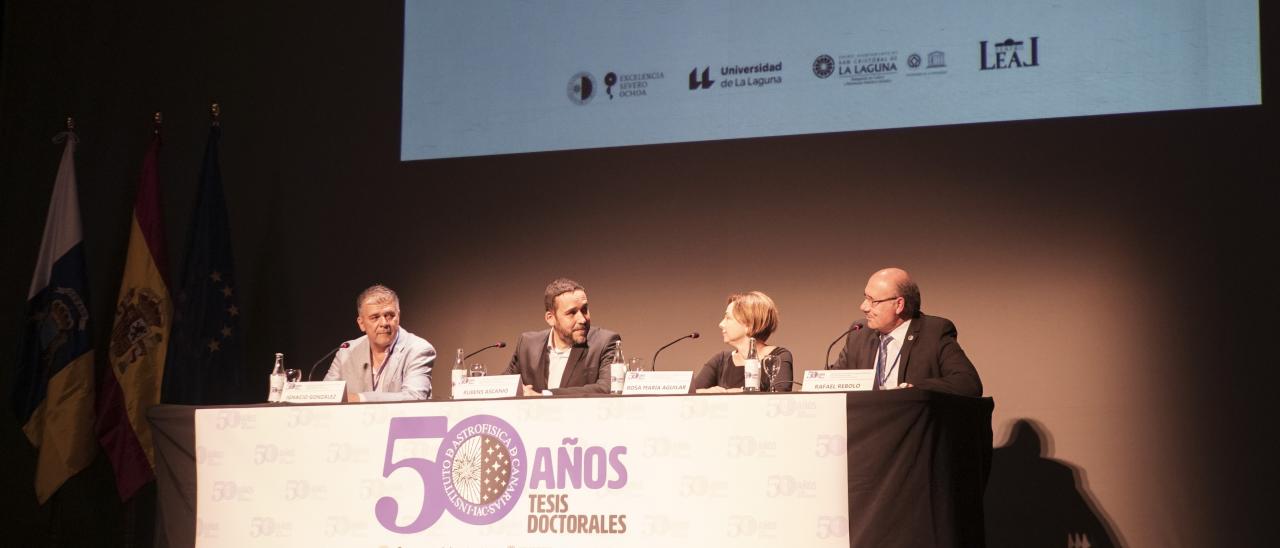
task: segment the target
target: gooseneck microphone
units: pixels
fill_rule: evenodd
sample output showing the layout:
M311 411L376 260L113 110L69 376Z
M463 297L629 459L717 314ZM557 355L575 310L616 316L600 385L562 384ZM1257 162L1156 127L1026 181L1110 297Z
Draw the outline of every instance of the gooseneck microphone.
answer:
M696 339L700 337L699 333L695 331L674 340L661 347L655 352L651 361L651 371L656 371L656 359L661 351L685 339Z
M463 357L463 360L469 359L469 358L486 350L492 348L504 348L508 345L503 341L498 341L497 343L484 347L469 354Z
M327 353L313 364L310 369L307 377L307 381L310 381L314 373L316 367L327 359L334 355L338 350L347 348L351 345L347 342L343 342L342 344Z
M861 322L856 323L849 329L836 338L829 346L826 353L826 359L824 369L830 370L833 365L830 361L830 354L835 344L851 333L855 332L865 327L865 322Z

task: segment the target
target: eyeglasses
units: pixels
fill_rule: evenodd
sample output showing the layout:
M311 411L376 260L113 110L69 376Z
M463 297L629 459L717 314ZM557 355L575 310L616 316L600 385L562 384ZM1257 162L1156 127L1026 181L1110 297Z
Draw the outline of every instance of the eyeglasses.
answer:
M881 303L898 299L901 296L897 296L881 299L874 299L869 296L864 294L864 302L868 302L871 306L875 306Z

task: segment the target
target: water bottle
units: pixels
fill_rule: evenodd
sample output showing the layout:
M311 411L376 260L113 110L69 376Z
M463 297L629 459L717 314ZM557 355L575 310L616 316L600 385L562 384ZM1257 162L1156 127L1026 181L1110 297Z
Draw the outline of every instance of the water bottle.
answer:
M620 340L617 344L613 361L610 366L610 390L611 394L618 395L622 394L627 368L621 349L621 343Z
M282 398L282 394L285 383L285 374L283 364L283 353L275 353L275 359L274 366L269 378L269 389L268 402L279 402Z
M454 365L451 371L451 385L454 391L459 386L465 382L467 375L467 370L463 363L464 359L464 352L462 348L458 348L456 352L456 356Z
M754 338L749 338L748 342L749 346L747 356L744 361L744 392L756 392L760 391L761 383L761 366L760 361L757 356L756 347Z

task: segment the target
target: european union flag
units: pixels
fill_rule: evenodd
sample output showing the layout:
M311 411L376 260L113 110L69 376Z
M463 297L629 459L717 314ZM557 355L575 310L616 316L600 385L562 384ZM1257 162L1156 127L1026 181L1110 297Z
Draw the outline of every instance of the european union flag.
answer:
M202 165L198 195L189 231L183 272L175 301L174 320L163 378L162 401L166 403L199 405L237 403L243 401L242 335L232 257L229 225L218 156L220 127L216 125L211 128Z

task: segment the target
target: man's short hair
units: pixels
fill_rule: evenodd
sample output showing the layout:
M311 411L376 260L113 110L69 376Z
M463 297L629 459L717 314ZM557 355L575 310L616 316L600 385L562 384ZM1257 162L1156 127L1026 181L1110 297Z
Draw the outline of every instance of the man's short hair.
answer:
M566 278L561 277L554 280L548 284L544 292L544 305L546 311L554 312L556 308L555 303L555 299L561 294L574 292L580 290L585 291L584 287L576 281Z
M919 286L909 278L897 285L897 291L904 300L904 309L901 315L902 319L913 319L921 316L921 296Z
M377 303L392 302L398 306L398 296L395 291L381 284L376 284L367 288L360 293L356 300L357 312L359 314L362 306L365 302L371 299Z
M758 290L745 293L736 293L729 296L727 302L732 305L732 313L735 320L747 327L749 336L763 342L776 330L779 324L779 315L775 304L770 297Z

